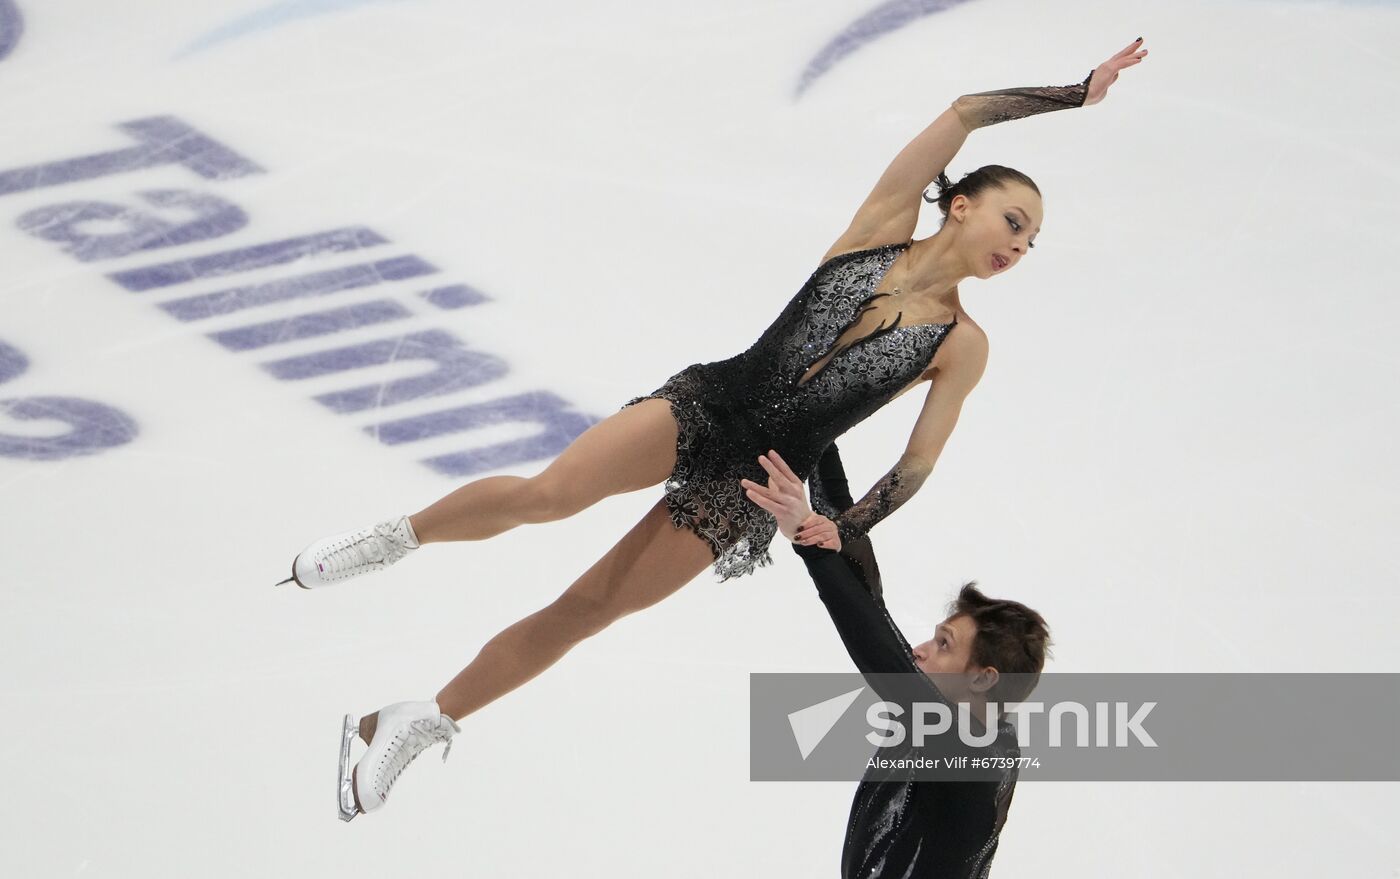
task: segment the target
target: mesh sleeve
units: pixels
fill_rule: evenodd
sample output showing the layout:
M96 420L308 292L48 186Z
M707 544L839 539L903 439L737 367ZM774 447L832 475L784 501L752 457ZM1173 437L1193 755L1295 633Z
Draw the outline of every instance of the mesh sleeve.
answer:
M954 101L953 108L963 123L969 130L1052 111L1082 107L1087 96L1088 84L1093 74L1092 70L1084 81L1074 85L1051 87L1021 87L965 95Z
M862 538L872 527L906 502L921 486L931 471L931 467L927 463L914 459L904 458L879 480L862 499L834 519L843 547L849 542L853 544Z

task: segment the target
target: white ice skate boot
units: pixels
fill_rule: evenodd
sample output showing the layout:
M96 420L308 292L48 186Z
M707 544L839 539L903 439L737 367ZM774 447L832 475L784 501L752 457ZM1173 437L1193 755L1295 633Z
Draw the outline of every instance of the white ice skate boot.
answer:
M348 822L361 812L370 812L382 806L390 789L403 769L422 752L436 742L445 742L443 757L444 762L451 748L452 735L461 729L451 718L441 712L435 701L396 703L378 711L375 733L367 751L353 768L349 762L350 745L358 736L357 723L352 715L345 716L342 733L338 785L338 806L341 819Z
M306 589L324 586L387 567L405 556L420 545L407 516L403 516L369 527L333 536L313 543L294 559L291 576L275 585L293 582Z

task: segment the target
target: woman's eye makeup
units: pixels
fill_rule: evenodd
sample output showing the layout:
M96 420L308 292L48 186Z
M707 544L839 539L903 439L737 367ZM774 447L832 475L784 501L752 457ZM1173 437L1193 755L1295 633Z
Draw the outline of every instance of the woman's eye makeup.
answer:
M1006 219L1011 226L1014 232L1019 233L1021 226L1014 219L1008 216ZM1033 248L1036 246L1033 242L1028 241L1028 247Z

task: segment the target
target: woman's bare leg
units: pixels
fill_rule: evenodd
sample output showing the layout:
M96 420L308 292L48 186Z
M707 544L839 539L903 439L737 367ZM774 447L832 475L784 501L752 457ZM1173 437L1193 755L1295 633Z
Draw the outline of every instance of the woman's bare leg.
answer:
M673 470L678 429L668 401L654 397L620 410L579 435L546 470L534 477L494 476L468 483L409 518L420 544L445 541L486 539L521 524L553 521L570 516L609 496L645 488L663 482Z
M657 502L626 536L549 605L500 632L483 646L476 658L435 697L441 711L458 720L534 678L580 642L624 616L654 604L677 591L714 561L709 544L690 530L673 526L663 500ZM373 737L376 714L361 719L360 734L367 743Z

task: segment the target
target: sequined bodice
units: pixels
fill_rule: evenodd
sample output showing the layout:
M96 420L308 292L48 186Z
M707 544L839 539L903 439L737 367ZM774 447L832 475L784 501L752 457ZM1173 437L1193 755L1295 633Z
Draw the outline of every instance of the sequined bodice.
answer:
M906 324L898 320L888 321L862 337L836 345L843 333L857 320L894 261L909 245L905 242L839 255L822 264L750 349L728 360L694 366L717 393L706 402L737 423L740 434L748 440L744 454L777 449L800 476L809 473L827 444L886 404L926 370L942 341L955 324Z
M771 449L779 451L794 471L807 480L830 443L919 380L956 324L902 323L902 303L875 293L898 256L910 247L908 242L841 254L823 263L751 348L727 361L691 364L649 395L632 399L626 406L657 397L669 400L678 427L676 464L666 483L666 502L674 525L689 528L709 542L716 555L715 571L725 580L772 561L767 549L776 531L776 519L742 491L741 480L763 481L766 477L756 458ZM970 128L1084 104L1094 72L1074 86L1006 89L961 96L953 106L963 124ZM925 481L933 463L917 455L904 455L859 501L833 518L843 546L855 545L879 522L908 501Z

